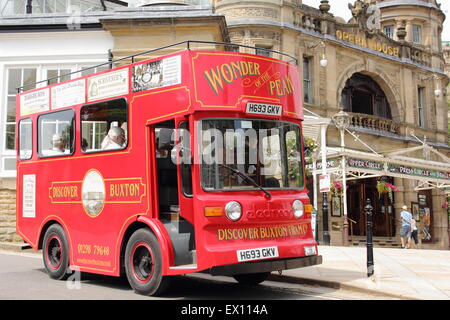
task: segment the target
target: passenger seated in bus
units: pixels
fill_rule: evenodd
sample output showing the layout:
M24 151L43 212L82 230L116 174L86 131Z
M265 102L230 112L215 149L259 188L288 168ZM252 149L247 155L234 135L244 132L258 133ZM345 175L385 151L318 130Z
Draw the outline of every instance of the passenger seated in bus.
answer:
M88 147L88 143L86 139L84 138L83 138L81 143L81 147L83 151L86 151Z
M62 155L66 153L65 146L65 139L59 134L54 134L52 137L52 150L49 150L45 151L45 155L50 155L48 156L57 155Z
M108 133L108 137L109 141L108 142L103 148L103 150L119 149L123 148L123 146L125 141L125 137L124 130L121 128L116 126L112 126L114 127L111 127Z
M128 130L127 123L128 122L123 122L120 127L121 128L123 129L124 133L124 141L123 146L127 145Z

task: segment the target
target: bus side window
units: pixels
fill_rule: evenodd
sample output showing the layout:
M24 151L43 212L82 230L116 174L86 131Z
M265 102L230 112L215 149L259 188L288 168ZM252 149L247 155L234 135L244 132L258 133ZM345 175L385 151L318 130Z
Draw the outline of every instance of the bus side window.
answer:
M63 111L55 112L42 115L38 118L38 144L39 156L44 157L63 156L72 154L74 151L74 110L65 110Z
M108 150L122 150L127 146L128 140L127 111L127 104L125 98L117 99L84 106L81 109L81 150L86 153Z
M19 156L20 160L27 160L31 159L32 155L32 120L29 118L24 119L20 120L19 125Z

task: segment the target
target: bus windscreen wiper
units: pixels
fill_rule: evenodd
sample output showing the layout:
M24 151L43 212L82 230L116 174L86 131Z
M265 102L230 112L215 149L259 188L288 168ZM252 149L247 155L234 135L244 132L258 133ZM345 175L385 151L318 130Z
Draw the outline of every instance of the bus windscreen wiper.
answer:
M242 177L248 181L253 185L263 191L269 199L272 197L270 193L261 186L253 179L244 173L239 170L227 165L223 164L217 164L228 169Z

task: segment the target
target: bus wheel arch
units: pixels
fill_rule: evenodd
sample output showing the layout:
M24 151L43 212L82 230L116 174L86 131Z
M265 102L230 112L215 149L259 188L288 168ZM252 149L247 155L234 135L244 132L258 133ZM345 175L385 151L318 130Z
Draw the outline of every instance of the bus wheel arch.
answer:
M40 231L39 236L37 248L39 250L43 248L44 238L45 234L50 227L54 224L57 224L61 226L62 227L61 223L56 220L48 220L43 226Z
M125 231L121 237L120 254L119 258L120 258L119 262L121 267L120 272L121 274L125 274L125 266L124 262L125 254L126 247L129 240L133 233L139 229L148 229L157 239L161 247L163 263L163 267L166 268L171 265L170 264L173 257L167 252L171 252L172 248L167 236L165 237L163 233L165 231L164 227L161 227L151 221L151 220L144 217L140 217L131 223L127 226Z
M163 250L161 246L161 242L149 227L143 227L135 229L126 242L123 262L127 279L133 289L140 294L158 296L165 292L169 285L170 278L167 276L163 276L164 267L163 256ZM137 225L135 225L130 231L134 229Z

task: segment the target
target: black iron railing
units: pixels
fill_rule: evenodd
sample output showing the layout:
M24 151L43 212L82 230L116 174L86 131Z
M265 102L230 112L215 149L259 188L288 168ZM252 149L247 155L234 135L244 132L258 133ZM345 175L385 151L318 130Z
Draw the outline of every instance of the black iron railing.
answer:
M80 70L67 73L63 74L43 80L31 83L28 83L20 87L16 88L18 93L24 92L23 88L35 87L39 84L44 83L48 83L45 85L49 85L51 81L57 79L74 74L81 73L85 71L101 67L108 65L109 69L113 69L113 64L126 60L131 60L131 64L135 63L135 58L139 56L146 55L170 48L184 45L187 50L191 50L191 44L210 44L214 45L223 46L225 51L232 51L236 52L240 48L247 48L255 50L255 55L257 50L280 55L283 59L289 59L285 61L292 63L297 64L298 62L297 58L288 54L265 48L249 46L247 45L237 44L225 42L219 42L195 40L187 40L179 42L170 45L164 46L149 50L141 52L131 55L114 60L110 59L109 61L96 65L84 68Z

